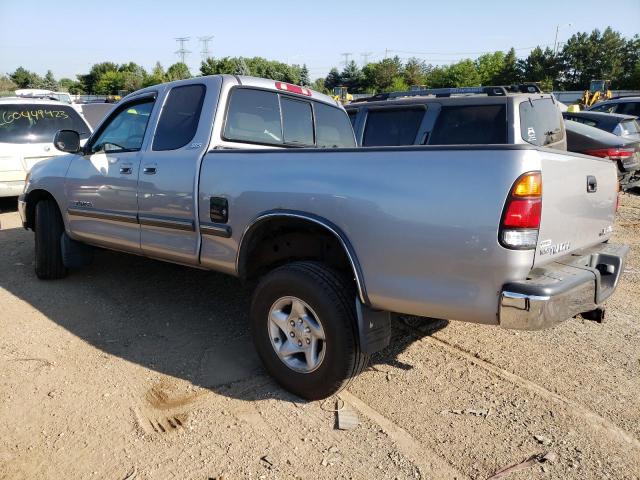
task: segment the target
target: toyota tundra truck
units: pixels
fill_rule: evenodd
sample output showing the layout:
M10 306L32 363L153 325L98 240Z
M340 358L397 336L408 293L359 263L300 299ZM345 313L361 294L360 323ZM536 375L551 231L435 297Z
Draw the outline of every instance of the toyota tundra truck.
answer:
M628 247L609 243L617 204L616 167L609 161L530 144L452 145L358 148L348 114L336 100L306 88L277 81L221 74L153 86L130 94L120 102L82 146L77 131L61 130L55 135L55 147L69 154L34 165L18 204L25 228L35 231L35 274L42 280L58 279L91 261L95 246L233 275L255 286L250 309L251 334L264 367L284 388L306 399L322 399L342 389L367 365L369 355L389 345L392 315L400 314L444 318L517 329L539 329L553 326L576 315L600 315L604 301L616 290ZM535 109L536 103L522 95L520 100Z

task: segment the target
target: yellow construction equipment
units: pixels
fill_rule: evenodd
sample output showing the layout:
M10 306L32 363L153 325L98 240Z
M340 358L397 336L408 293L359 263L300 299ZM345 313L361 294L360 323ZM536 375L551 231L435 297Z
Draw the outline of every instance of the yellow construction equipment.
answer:
M348 87L344 86L336 86L333 90L334 97L333 98L338 101L344 104L348 103L353 101L353 95L348 93Z
M602 100L608 99L612 97L612 93L610 89L610 80L597 79L599 80L591 80L589 89L584 92L580 102L582 106L589 107Z

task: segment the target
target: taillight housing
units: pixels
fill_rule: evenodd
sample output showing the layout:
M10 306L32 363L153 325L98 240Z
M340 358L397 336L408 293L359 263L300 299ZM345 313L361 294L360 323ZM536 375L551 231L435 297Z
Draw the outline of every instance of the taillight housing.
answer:
M521 175L514 183L505 203L499 231L499 242L503 247L511 249L532 249L536 247L538 239L538 233L540 225L542 204L542 180L540 171L532 171Z
M307 96L312 96L312 93L310 89L296 85L283 82L276 82L275 85L278 90L282 90L291 93Z
M635 150L631 148L614 148L597 149L587 150L583 152L584 154L617 161L618 160L622 161L630 158L634 156Z

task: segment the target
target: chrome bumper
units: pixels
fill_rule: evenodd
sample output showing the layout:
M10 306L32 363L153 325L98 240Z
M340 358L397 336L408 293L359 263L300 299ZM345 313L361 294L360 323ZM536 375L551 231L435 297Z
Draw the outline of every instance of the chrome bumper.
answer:
M527 280L512 282L504 285L500 298L499 321L502 327L511 329L534 330L551 327L579 314L595 310L614 292L624 267L624 262L629 250L626 245L604 243L594 247L573 253L548 265L532 270Z

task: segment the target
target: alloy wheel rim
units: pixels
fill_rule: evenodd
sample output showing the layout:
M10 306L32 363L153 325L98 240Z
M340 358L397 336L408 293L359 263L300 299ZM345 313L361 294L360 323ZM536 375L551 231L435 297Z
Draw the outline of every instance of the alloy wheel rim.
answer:
M286 296L276 300L270 309L268 317L268 331L272 347L280 360L291 369L300 373L311 373L321 365L324 358L326 349L324 329L318 316L312 308L304 301L294 296Z

